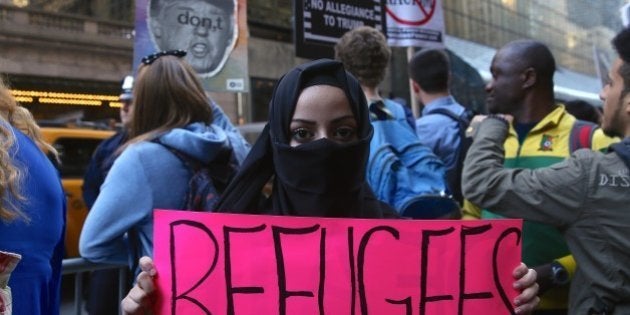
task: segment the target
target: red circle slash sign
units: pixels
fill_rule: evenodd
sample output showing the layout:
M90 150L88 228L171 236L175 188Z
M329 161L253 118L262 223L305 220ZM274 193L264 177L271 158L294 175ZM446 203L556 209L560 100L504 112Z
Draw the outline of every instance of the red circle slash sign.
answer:
M420 10L422 18L418 20L407 20L395 15L395 13L386 5L386 11L389 16L397 22L401 24L413 26L419 26L427 23L432 17L435 11L436 4L437 0L413 0L414 4L415 4L414 9Z

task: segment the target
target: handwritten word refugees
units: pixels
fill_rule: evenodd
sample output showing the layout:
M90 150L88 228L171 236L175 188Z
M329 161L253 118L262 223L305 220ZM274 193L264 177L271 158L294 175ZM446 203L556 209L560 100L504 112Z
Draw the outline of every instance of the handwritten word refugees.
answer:
M157 279L159 296L157 307L160 314L428 314L509 314L512 310L511 301L518 293L512 289L512 270L520 261L521 220L477 221L473 222L302 218L164 211L155 212L155 260L159 275Z

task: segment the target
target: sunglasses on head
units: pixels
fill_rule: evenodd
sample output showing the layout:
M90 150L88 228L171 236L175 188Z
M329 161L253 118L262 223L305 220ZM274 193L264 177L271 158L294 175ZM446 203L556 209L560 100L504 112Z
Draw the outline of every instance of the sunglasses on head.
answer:
M181 57L179 58L186 56L187 52L186 50L171 50L167 51L162 51L152 54L146 56L141 59L141 62L146 65L150 65L158 59L163 56L170 56Z

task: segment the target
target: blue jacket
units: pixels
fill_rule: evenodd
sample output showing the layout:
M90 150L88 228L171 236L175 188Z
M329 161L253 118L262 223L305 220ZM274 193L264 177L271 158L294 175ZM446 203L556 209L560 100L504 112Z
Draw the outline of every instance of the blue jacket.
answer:
M88 209L90 209L98 196L101 186L115 159L114 153L127 139L127 132L121 131L109 138L101 142L95 150L93 154L85 174L82 187L83 199Z
M104 140L96 149L89 164L84 177L83 186L83 199L89 210L92 207L100 191L100 188L115 159L114 153L127 139L127 135L123 130L108 139ZM213 123L221 128L225 131L234 135L241 145L247 149L242 151L247 153L250 146L237 129L232 124L218 105L211 99L209 100L213 111ZM245 156L238 156L237 160L243 160ZM240 154L243 152L234 152Z
M15 136L16 140L10 152L14 158L14 163L23 171L23 177L20 187L21 193L27 201L17 204L31 221L27 223L20 218L7 223L0 221L0 250L21 254L23 258L12 273L8 284L11 288L13 297L13 315L59 314L61 269L64 247L65 217L65 198L59 176L57 171L50 161L41 151L33 141L21 132L11 127Z
M128 147L115 161L101 188L101 191L86 220L81 234L79 248L82 257L95 262L124 264L129 263L132 267L140 256L152 256L153 246L153 209L176 209L182 206L185 200L191 172L180 159L162 145L149 141L144 141ZM160 142L186 154L206 164L213 160L220 148L228 146L233 148L235 157L240 165L250 147L243 142L241 137L231 132L227 132L215 125L208 126L201 123L194 123L182 128L176 128L161 136ZM132 237L128 240L125 235L129 232Z
M425 105L421 117L416 120L416 132L421 143L429 147L444 163L447 171L456 166L456 153L460 145L460 139L458 123L452 119L444 115L438 114L429 114L434 108L444 108L458 115L462 115L466 109L462 105L458 104L452 96L447 96L435 100Z

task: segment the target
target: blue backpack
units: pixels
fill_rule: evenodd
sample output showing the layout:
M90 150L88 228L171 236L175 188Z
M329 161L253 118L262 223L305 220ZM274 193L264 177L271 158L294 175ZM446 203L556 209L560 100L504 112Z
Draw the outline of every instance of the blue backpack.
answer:
M370 105L371 121L374 130L373 137L370 143L370 153L367 170L367 180L378 199L390 205L398 211L401 216L419 219L426 219L447 218L459 216L460 208L456 201L447 196L447 189L445 181L445 168L441 160L427 147L420 143L415 133L407 126L392 118L382 104L374 103Z

